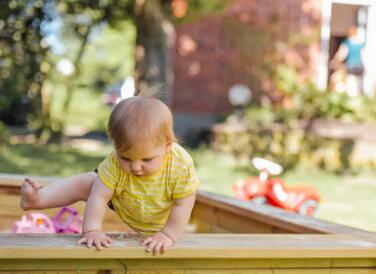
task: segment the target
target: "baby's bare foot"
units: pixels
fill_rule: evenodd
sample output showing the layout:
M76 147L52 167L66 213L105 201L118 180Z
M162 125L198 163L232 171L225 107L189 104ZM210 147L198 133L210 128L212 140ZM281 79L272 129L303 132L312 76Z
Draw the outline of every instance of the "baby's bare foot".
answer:
M35 209L39 201L39 194L38 192L41 187L38 183L29 178L25 178L24 182L22 183L21 190L20 207L24 210L28 210Z

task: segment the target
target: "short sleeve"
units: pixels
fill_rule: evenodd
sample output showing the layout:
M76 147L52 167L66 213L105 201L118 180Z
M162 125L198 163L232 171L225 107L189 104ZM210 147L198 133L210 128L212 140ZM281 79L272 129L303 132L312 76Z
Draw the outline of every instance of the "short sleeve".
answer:
M102 183L112 190L115 190L116 187L118 182L119 174L119 169L115 153L113 152L103 161L99 164L98 169L98 176Z
M195 192L198 188L200 184L193 166L188 166L182 173L178 178L174 186L172 196L173 199L179 199L184 198Z

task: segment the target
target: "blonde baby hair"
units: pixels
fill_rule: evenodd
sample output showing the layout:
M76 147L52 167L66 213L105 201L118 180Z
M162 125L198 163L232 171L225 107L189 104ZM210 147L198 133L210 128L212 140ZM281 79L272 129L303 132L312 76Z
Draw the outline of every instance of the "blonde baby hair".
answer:
M173 116L168 106L155 97L161 92L162 85L155 85L141 88L137 96L128 98L118 103L113 110L110 116L107 129L109 137L111 138L114 143L116 150L123 152L140 142L148 142L152 141L156 145L170 144L176 140L176 139L173 129Z

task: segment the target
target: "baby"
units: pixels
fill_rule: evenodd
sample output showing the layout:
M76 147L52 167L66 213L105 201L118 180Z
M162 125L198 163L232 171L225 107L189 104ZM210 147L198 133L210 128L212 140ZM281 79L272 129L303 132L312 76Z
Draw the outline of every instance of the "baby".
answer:
M171 112L165 104L153 96L153 87L144 90L137 96L126 99L117 104L111 114L108 124L108 133L114 144L115 149L98 167L97 172L90 172L49 184L43 187L28 177L22 184L20 205L23 210L38 209L43 209L68 205L82 200L87 202L84 214L83 234L78 243L83 243L90 247L94 246L98 249L109 246L112 242L111 238L105 235L102 229L102 222L107 205L113 209L122 220L136 232L147 236L141 242L142 246L153 253L162 252L173 245L182 234L188 222L194 204L196 191L199 185L191 157L176 141L173 129L173 120Z

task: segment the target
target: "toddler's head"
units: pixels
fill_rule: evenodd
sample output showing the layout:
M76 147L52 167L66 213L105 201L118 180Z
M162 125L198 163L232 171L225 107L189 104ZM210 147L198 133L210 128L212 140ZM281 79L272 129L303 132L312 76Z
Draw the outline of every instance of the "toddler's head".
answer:
M124 171L136 176L143 176L150 175L158 171L162 164L166 153L175 140L175 136L173 130L173 119L170 109L162 102L154 97L155 88L149 88L141 91L141 93L137 96L126 99L116 105L111 114L108 125L108 134L113 141L116 149L120 165Z

